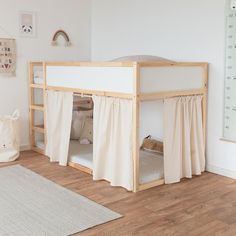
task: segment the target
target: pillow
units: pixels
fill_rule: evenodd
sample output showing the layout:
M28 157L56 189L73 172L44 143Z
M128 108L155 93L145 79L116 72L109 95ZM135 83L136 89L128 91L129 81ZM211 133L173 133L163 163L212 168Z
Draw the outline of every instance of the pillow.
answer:
M80 110L79 113L79 117L83 118L84 120L88 117L92 118L93 116L93 110Z
M78 140L80 138L85 122L86 118L88 117L92 117L93 115L93 110L87 110L85 111L73 111L72 119L71 130L71 134L70 138L74 140Z
M70 138L74 140L79 139L81 134L84 122L82 118L79 114L79 111L73 111L72 120L71 129L71 133Z
M80 140L87 139L91 142L89 143L93 143L93 119L88 117L85 120L84 126L80 137Z
M73 105L73 110L79 110L77 111L84 110L91 110L93 106L92 98L83 97L79 97L75 96L74 98Z
M151 137L151 135L150 135L145 138L144 137L143 143L141 147L141 149L152 152L161 153L163 153L163 142L156 140Z
M151 61L156 62L154 61L159 62L163 62L161 61L169 62L173 62L173 61L160 57L156 56L146 55L133 55L129 56L126 56L117 58L111 61L129 61L146 62Z

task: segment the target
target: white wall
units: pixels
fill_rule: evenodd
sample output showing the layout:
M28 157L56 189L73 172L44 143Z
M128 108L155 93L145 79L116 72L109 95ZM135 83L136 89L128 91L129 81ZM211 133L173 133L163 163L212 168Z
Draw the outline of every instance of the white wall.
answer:
M28 105L27 62L33 60L52 60L71 61L88 60L90 59L91 19L91 0L36 0L0 0L0 27L3 27L8 33L3 32L0 28L0 37L12 37L16 38L17 48L17 66L16 77L0 77L0 115L12 113L16 108L20 108L21 118L21 145L29 145L28 134ZM19 37L18 19L20 10L27 11L34 11L37 15L37 38L25 38ZM57 29L62 29L66 31L70 37L72 42L72 46L68 48L62 47L51 47L51 40L54 33Z
M173 60L188 61L205 61L210 63L209 93L208 116L207 160L209 170L236 178L236 144L220 141L222 134L222 123L224 63L224 0L118 0L93 0L92 5L92 60L108 60L120 56L136 54L148 54L162 56Z

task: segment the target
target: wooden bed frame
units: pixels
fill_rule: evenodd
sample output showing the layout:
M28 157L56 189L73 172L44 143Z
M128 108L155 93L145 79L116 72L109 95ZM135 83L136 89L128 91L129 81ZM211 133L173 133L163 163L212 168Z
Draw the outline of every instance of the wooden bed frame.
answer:
M43 89L44 102L46 94L45 90L51 90L68 91L80 94L84 96L89 95L108 96L121 98L132 99L133 103L133 155L134 177L134 192L144 190L159 185L164 184L164 179L158 180L143 184L139 184L139 158L140 140L139 142L140 106L141 102L169 98L179 96L185 96L202 95L203 97L202 103L203 121L204 143L206 142L206 128L207 106L208 78L208 63L202 62L131 62L29 62L29 86L30 122L30 132L31 148L36 151L44 154L44 151L36 147L35 140L35 132L39 132L43 134L46 143L46 127L36 126L34 122L34 111L37 110L44 112L44 121L45 119L45 105L34 105L34 89ZM47 78L46 71L46 66L55 66L102 67L132 67L134 72L133 75L133 93L126 93L106 91L86 90L75 88L71 88L48 86L46 79ZM142 68L152 68L154 67L166 67L170 68L181 67L200 67L202 70L201 87L196 89L176 90L156 92L141 92L140 83L141 85L140 72ZM44 73L44 81L42 85L34 84L33 81L33 70L34 66L42 66ZM92 170L74 163L69 163L69 165L92 175Z

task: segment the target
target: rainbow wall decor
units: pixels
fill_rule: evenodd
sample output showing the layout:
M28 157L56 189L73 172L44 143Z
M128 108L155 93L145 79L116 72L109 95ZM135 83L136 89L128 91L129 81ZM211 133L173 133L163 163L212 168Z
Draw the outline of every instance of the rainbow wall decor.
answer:
M53 36L52 43L53 46L57 46L58 44L57 40L60 36L64 38L65 42L65 46L67 47L71 45L71 43L68 35L65 31L61 30L59 30L55 32Z

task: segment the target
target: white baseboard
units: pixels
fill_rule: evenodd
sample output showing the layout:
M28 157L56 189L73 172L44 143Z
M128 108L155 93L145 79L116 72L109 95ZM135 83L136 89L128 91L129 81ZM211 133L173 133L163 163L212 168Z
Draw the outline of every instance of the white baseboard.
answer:
M26 151L31 150L30 145L21 145L20 147L20 151Z
M216 166L210 165L206 165L206 169L209 173L210 172L220 175L228 177L234 179L236 179L236 171L234 171L226 169L221 168Z

